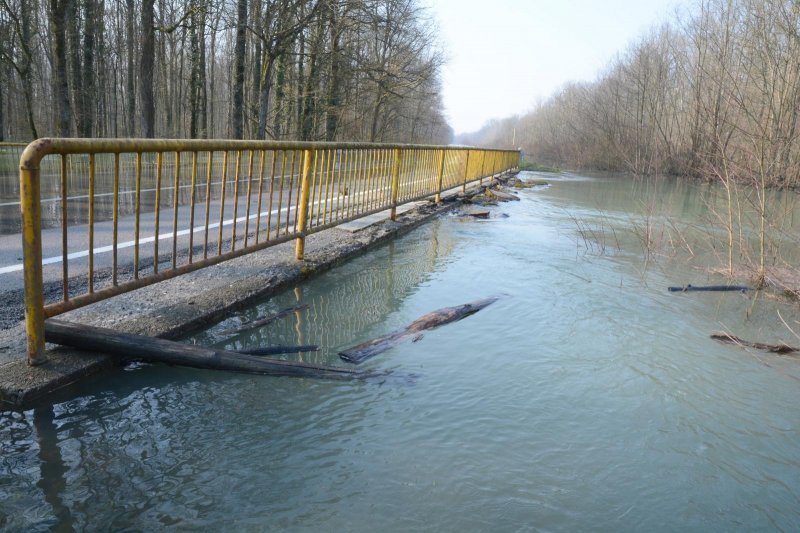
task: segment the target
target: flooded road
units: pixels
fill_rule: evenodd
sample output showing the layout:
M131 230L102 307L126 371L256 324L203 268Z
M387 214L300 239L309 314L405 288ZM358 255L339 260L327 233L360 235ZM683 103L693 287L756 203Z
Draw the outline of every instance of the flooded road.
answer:
M668 293L668 285L725 283L699 268L711 197L688 183L645 184L619 177L548 176L550 188L521 191L522 201L497 205L486 222L449 216L223 321L186 341L237 349L268 345L319 344L322 350L288 357L341 366L337 351L405 326L428 311L500 294L509 295L476 314L398 346L364 363L363 368L417 374L414 383L345 383L239 375L139 364L72 389L51 404L21 413L0 413L0 527L11 530L192 529L347 531L516 531L520 530L715 531L800 528L800 359L717 344L708 335L719 330L754 340L798 344L780 320L794 325L800 317L797 305L738 293ZM266 327L228 336L223 330L302 302L310 306ZM668 231L654 222L674 220L694 254L665 254Z

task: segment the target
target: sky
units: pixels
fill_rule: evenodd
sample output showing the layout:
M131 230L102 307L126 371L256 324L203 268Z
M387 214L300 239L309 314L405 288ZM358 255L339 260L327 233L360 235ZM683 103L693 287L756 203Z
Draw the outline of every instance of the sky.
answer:
M533 108L537 101L544 100L566 82L594 80L615 55L657 23L672 19L677 6L685 4L677 0L426 0L439 24L441 42L447 52L448 62L443 71L443 95L447 119L457 134L475 131L492 118L502 118L523 113Z

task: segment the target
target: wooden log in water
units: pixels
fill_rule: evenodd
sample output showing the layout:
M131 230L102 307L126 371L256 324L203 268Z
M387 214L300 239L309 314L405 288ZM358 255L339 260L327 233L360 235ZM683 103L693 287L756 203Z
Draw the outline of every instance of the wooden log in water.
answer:
M757 349L779 354L787 354L800 351L800 348L796 348L782 343L780 344L768 344L764 343L747 341L732 335L725 333L719 333L710 335L711 338L719 342L754 348Z
M85 350L99 352L128 360L138 360L207 369L232 371L275 376L306 377L339 380L365 379L387 374L378 372L362 372L349 369L324 366L259 357L230 351L180 343L163 339L117 332L110 329L83 325L50 318L45 324L45 336L47 342L65 345Z
M295 312L304 310L308 308L308 304L302 304L300 305L284 309L274 314L252 321L244 323L239 326L219 332L220 335L230 335L257 328L262 327L291 314Z
M681 287L668 287L668 291L673 292L697 292L701 291L714 292L725 292L729 291L744 292L744 291L753 290L751 287L738 285L723 285L697 286L688 285Z
M314 352L319 350L319 346L315 345L298 345L296 346L273 346L256 348L241 350L236 350L237 353L259 356L283 354L305 352Z
M497 301L499 297L495 296L457 306L444 308L432 312L422 316L403 329L379 337L339 352L339 356L344 360L355 364L359 364L366 360L387 350L408 338L413 336L415 341L422 337L422 332L428 330L463 319L475 313Z

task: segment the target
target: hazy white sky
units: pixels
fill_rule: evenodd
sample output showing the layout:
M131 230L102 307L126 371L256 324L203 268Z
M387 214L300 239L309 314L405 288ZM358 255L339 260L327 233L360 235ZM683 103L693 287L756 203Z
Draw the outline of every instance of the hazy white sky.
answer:
M544 99L569 80L593 80L616 53L623 51L628 43L646 31L654 24L670 17L676 6L686 4L677 0L427 0L439 23L442 41L448 51L449 60L443 71L443 92L447 116L456 133L478 130L487 120L522 113L531 108L537 100Z

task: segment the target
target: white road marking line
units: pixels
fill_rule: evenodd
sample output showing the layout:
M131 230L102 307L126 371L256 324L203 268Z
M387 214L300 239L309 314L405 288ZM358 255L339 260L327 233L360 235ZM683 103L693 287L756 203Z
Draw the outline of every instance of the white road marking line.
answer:
M291 208L297 209L294 205L269 212L262 212L259 214L253 214L248 218L253 219L267 215L284 214ZM23 264L16 264L3 267L0 267L0 275L19 271L23 270ZM205 230L205 225L193 227L191 231L189 228L177 231L176 236L182 236L187 235L193 230L195 234ZM43 265L53 264L62 262L63 258L61 255L45 258L41 261ZM90 255L88 250L74 252L67 255L68 260L81 258ZM106 253L113 251L113 245L93 248L94 254ZM135 246L135 241L118 242L117 249L129 248ZM139 240L140 245L149 243L155 241L155 237L151 236ZM158 235L158 240L171 239L173 236L173 232ZM373 189L367 191L363 191L350 196L361 196L381 189ZM331 199L319 200L311 204L316 206L335 199ZM227 226L233 224L233 219L224 220L222 226ZM208 226L209 230L220 227L220 223L213 223ZM246 216L236 218L236 223L245 221L248 217Z

